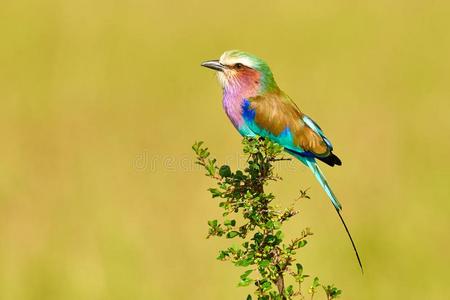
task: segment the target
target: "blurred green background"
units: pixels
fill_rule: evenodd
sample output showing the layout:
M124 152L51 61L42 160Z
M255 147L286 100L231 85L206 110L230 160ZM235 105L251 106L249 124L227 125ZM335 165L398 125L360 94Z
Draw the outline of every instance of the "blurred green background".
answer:
M225 50L239 48L263 57L271 66L279 85L327 131L344 166L323 169L344 206L344 214L355 238L367 271L361 276L347 237L332 207L309 171L299 164L282 164L278 171L285 180L271 186L281 204L291 203L300 189L310 187L311 200L301 203L302 214L285 229L292 238L308 225L315 233L300 257L307 271L344 290L342 299L447 299L449 293L450 177L450 3L446 1L279 1L271 3L260 1L174 1L2 0L0 7L0 139L0 299L244 299L250 289L236 287L241 270L215 260L218 250L232 241L206 240L207 220L221 215L216 203L205 190L212 184L194 164L190 147L195 140L204 140L218 159L237 167L242 141L221 110L221 90L212 71L199 67L201 61L216 58Z

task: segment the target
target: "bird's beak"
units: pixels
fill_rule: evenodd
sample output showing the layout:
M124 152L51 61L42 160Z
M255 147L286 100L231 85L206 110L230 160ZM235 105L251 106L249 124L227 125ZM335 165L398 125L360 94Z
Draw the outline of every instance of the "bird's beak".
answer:
M218 60L209 60L211 61L206 61L201 64L201 66L212 69L218 71L223 72L225 67L225 66L221 64Z

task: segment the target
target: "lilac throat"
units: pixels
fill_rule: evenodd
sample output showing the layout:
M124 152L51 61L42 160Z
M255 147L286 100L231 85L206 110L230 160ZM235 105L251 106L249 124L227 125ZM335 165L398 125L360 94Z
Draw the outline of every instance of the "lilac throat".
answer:
M228 91L224 89L223 102L222 100L223 107L227 115L237 130L241 127L244 121L242 115L242 106L245 99L240 93L236 93L233 91Z

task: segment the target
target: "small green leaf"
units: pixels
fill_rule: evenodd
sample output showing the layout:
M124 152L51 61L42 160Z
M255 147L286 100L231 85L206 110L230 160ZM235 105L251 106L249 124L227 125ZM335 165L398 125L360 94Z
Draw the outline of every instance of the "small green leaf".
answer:
M192 148L197 155L199 151L199 149L203 143L203 141L197 141L199 142L195 142L193 146L192 147Z
M289 285L286 289L287 294L290 296L292 296L294 293L294 289L292 285Z
M211 194L213 198L219 197L223 194L222 193L219 189L215 188L211 188L207 190L211 193Z
M307 241L305 240L300 240L298 243L298 247L300 248L305 246L307 243Z
M274 221L273 224L273 229L276 230L280 228L281 227L281 223L277 221Z
M242 279L244 279L248 277L253 271L254 270L248 270L244 272L240 277Z
M242 278L238 284L238 286L242 287L247 286L252 282L252 279L248 278L244 278L243 280Z
M233 238L239 235L239 232L235 231L231 231L227 233L226 236L228 238Z
M328 285L326 286L322 285L323 288L325 292L328 297L328 299L335 299L340 295L342 294L342 291L332 285Z
M247 259L242 259L238 261L235 263L237 266L241 266L246 267L253 263L253 258L245 258Z
M208 220L208 225L211 227L217 227L218 223L218 220L210 220L209 222Z
M207 158L210 154L207 150L209 149L207 148L200 148L199 151L198 155L202 158Z
M235 226L236 222L235 220L225 220L224 223L225 226Z
M273 229L273 221L272 220L268 220L270 221L266 222L265 226L269 229Z
M276 234L276 238L280 240L283 238L283 234L282 231L277 231Z
M239 180L242 180L244 177L245 179L245 177L242 171L238 170L237 170L234 177L235 178Z
M271 290L272 285L270 281L264 281L261 285L262 289L265 291L269 290L270 288Z
M270 221L266 222L265 226L269 229L273 229L275 230L280 228L281 227L281 223L277 221L268 220Z
M299 263L296 264L297 269L297 273L298 275L302 275L303 271L303 266Z
M227 251L225 251L221 250L219 253L218 257L215 259L219 260L223 260L229 255Z
M222 165L219 170L219 175L224 178L227 177L231 177L232 173L230 167L227 165Z
M319 279L320 278L316 277L313 279L312 288L317 288L320 284Z
M262 260L259 264L259 266L265 268L269 266L270 265L270 261L265 259L266 260Z

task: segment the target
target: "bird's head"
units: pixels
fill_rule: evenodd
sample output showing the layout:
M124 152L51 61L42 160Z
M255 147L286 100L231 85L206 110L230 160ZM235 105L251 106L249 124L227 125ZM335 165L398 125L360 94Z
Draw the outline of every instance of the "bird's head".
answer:
M201 65L216 71L220 82L225 92L245 94L246 97L253 97L279 89L273 77L273 75L267 63L261 59L251 54L237 50L230 50L222 54L219 60L212 60L204 62Z

